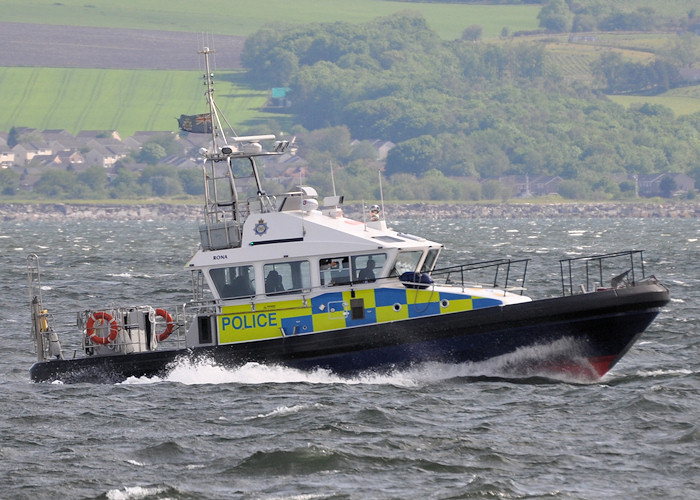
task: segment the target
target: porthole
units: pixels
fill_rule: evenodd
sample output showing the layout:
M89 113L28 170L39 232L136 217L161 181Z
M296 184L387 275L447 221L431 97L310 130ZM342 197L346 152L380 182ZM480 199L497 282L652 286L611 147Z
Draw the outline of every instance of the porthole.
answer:
M441 300L440 304L442 308L447 308L449 305L449 300L445 299Z
M399 303L395 303L393 306L394 311L398 312L402 309L402 305Z

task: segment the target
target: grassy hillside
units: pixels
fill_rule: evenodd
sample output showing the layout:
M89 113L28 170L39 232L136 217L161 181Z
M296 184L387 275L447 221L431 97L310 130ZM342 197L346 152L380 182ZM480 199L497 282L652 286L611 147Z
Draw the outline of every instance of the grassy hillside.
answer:
M570 41L569 34L559 35L545 35L526 37L532 42L545 44L550 70L555 71L569 83L582 82L588 85L602 85L603 82L596 81L590 67L605 51L614 51L622 55L624 60L648 64L656 57L654 52L670 45L678 36L672 33L585 33ZM700 85L674 89L663 94L654 96L609 96L613 101L625 106L648 103L662 105L670 108L677 116L691 114L700 111Z
M44 68L0 68L0 95L16 97L0 100L0 130L8 131L11 126L27 126L42 129L60 128L76 133L82 130L99 130L116 129L124 137L140 130L177 130L175 118L182 114L206 112L206 104L202 91L200 73L184 71L144 71ZM217 75L217 102L234 126L250 126L263 119L275 116L260 112L268 93L240 87L235 84L235 72Z
M700 86L695 86L675 89L657 96L609 96L613 101L626 107L640 105L645 103L662 105L669 108L678 116L700 112Z
M446 39L459 38L465 27L474 24L483 25L485 37L498 36L504 26L512 31L537 29L540 5L484 5L446 4L373 0L295 0L291 2L284 0L235 0L203 0L196 2L175 2L168 0L122 0L118 2L103 0L60 0L3 0L2 22L45 23L61 25L148 29L248 36L266 24L273 22L305 23L342 21L354 23L361 23L402 10L414 10L423 13L431 28Z

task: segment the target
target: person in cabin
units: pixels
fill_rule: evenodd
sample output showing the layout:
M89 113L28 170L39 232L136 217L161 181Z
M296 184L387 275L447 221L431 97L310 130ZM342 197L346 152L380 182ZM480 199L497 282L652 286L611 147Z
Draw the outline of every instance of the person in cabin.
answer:
M242 297L255 295L255 291L250 280L249 275L248 266L240 266L238 269L238 275L232 282L230 287L231 291L230 297Z
M273 269L268 274L265 283L265 287L266 293L274 293L281 292L285 291L283 284L282 277L277 271Z
M359 272L359 280L363 282L371 282L375 280L374 270L376 263L371 257L367 262L366 267Z

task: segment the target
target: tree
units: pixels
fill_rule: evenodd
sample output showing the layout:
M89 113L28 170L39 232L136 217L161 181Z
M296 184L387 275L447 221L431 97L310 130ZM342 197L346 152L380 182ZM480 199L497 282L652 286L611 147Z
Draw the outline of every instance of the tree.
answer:
M77 181L77 175L73 172L56 169L48 169L41 177L34 186L34 191L39 194L52 198L64 198L74 196L79 193L79 184Z
M141 195L151 195L150 186L140 186L138 182L139 180L139 173L131 171L123 167L121 167L117 169L117 174L110 184L109 192L109 196L116 199L123 198L135 198Z
M492 200L497 199L502 197L502 195L506 188L497 180L492 179L485 181L482 185L482 194L485 199Z
M158 161L165 157L167 154L165 148L159 144L155 142L149 142L144 144L142 148L136 156L137 160L150 165L154 165L158 163Z
M596 20L594 16L585 14L576 14L573 20L572 31L577 32L588 32L596 30Z
M104 168L100 166L92 166L77 175L77 178L79 182L88 186L93 192L97 198L103 196L108 181L106 173Z
M661 179L659 186L659 190L662 197L667 198L671 198L676 190L678 186L672 176L666 175Z
M385 168L388 175L400 172L407 172L415 174L421 174L431 168L432 159L439 149L439 144L434 137L425 135L400 143L389 152Z
M476 42L482 39L483 33L483 26L479 25L471 25L463 30L462 35L462 39L467 41Z
M203 175L200 169L182 169L177 172L180 182L185 193L192 195L202 195L204 192Z
M567 199L587 199L590 195L590 189L582 182L575 180L563 180L558 187L558 194Z
M665 55L673 60L681 66L689 68L700 59L700 36L690 32L686 32L678 37L664 49Z
M15 146L19 143L19 134L16 128L13 126L10 130L8 135L7 144L10 148L14 147Z
M18 173L13 170L9 169L0 169L0 192L4 195L15 195L20 185L20 177Z
M338 126L319 129L299 135L298 138L299 142L304 144L305 147L310 147L319 151L326 151L331 153L335 156L341 158L346 156L350 150L351 135L349 129L345 126Z
M539 25L549 31L556 32L564 32L569 31L572 24L572 14L564 0L549 0L540 11L538 15Z
M161 145L165 151L167 155L174 154L179 154L181 151L181 147L177 140L176 134L172 133L164 133L152 137L143 145L154 143Z
M149 165L143 169L140 179L140 183L149 185L154 195L159 196L171 196L182 193L183 189L179 178L177 168L167 165Z

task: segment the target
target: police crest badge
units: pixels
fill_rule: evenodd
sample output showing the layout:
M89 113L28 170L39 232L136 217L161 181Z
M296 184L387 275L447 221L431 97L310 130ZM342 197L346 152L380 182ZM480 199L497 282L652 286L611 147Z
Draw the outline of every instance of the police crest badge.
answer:
M261 218L254 227L255 234L259 236L260 236L264 235L267 231L268 230L268 226L266 222Z

